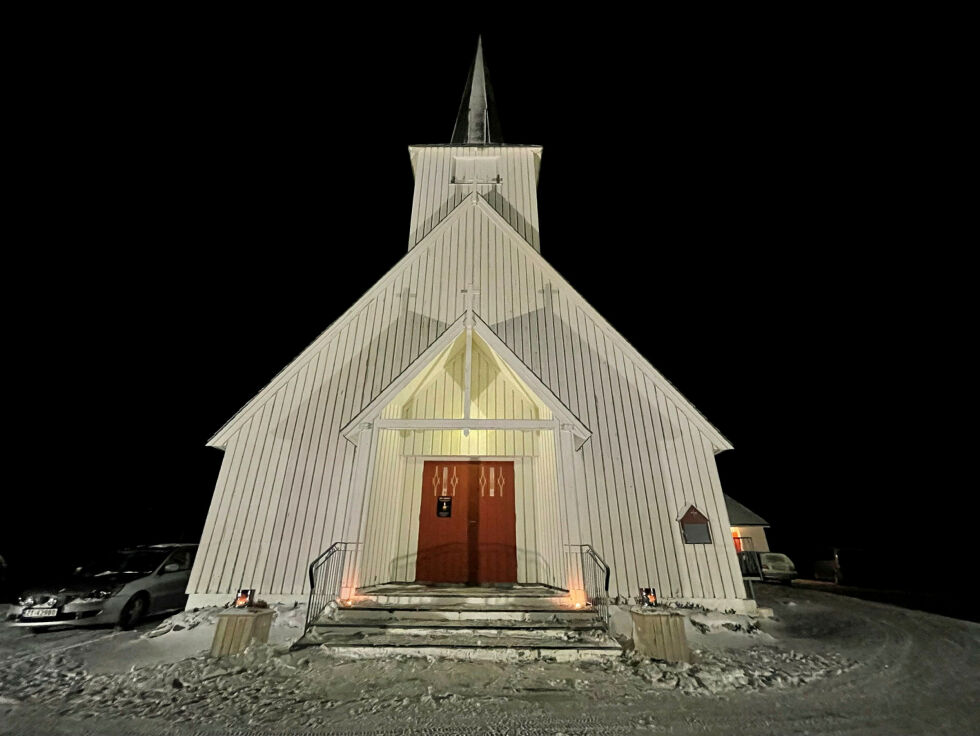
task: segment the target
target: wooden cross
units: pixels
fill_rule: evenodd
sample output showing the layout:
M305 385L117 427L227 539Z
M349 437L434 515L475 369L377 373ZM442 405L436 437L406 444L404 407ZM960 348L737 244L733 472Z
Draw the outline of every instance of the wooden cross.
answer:
M466 317L465 321L467 326L472 325L473 301L473 297L479 295L480 293L479 289L474 289L472 283L468 283L466 288L460 290L460 294L464 294L465 300L465 309Z

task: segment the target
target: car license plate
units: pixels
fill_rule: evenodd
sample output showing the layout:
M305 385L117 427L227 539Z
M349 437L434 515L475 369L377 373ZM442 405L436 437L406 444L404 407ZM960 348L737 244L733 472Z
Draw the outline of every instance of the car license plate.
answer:
M22 612L22 616L25 618L41 618L56 617L58 613L57 609L53 608L37 608L33 609L28 609Z

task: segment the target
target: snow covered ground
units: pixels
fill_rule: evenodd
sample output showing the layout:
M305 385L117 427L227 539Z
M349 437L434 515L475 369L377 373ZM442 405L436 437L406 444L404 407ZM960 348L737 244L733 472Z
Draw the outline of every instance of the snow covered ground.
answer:
M270 645L254 647L243 655L215 660L203 656L213 635L215 610L189 612L130 633L107 630L56 632L35 635L13 628L0 632L0 733L105 734L517 733L826 734L968 734L980 732L980 625L814 591L759 585L760 604L774 608L774 619L751 622L744 617L692 612L687 632L698 657L693 665L672 665L628 656L607 663L465 662L405 658L381 661L339 659L315 648L289 653L286 646L301 633L302 609L280 608Z

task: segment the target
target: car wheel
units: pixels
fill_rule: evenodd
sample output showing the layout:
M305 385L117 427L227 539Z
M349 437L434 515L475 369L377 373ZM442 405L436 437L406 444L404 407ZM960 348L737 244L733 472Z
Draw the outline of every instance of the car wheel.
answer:
M148 601L145 594L140 593L133 596L126 604L121 612L118 624L121 629L126 630L131 629L139 623L147 612L148 605Z

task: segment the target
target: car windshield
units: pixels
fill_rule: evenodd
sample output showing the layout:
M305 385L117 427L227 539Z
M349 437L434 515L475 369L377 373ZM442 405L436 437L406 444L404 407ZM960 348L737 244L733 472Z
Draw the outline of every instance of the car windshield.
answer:
M80 577L100 577L121 574L150 574L157 568L167 554L168 550L137 550L135 551L122 551L110 554L87 563L76 569L75 574Z
M778 553L765 553L760 556L764 563L779 563L792 566L793 564L791 560L786 555Z

